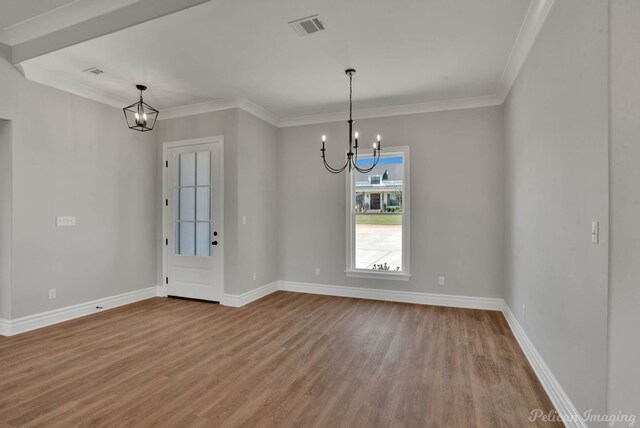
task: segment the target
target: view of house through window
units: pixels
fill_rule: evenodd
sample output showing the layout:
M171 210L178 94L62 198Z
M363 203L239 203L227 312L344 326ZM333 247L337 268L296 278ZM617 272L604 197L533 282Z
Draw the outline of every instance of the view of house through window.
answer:
M366 174L353 171L354 176L352 180L352 194L354 198L352 209L355 219L354 253L355 257L352 268L358 269L392 271L404 272L403 261L403 217L404 171L404 155L400 153L383 155L374 169ZM372 165L373 160L370 158L358 159L357 166L365 168Z

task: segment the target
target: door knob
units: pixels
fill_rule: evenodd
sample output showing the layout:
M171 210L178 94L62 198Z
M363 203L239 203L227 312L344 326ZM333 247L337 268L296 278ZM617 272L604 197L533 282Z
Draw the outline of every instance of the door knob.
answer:
M219 243L217 241L213 241L212 244L212 245L216 245Z

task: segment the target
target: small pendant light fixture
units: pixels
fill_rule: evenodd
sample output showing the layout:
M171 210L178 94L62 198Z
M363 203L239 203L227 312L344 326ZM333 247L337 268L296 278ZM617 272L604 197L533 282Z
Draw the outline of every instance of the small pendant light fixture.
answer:
M136 85L136 87L140 92L140 97L139 101L123 109L128 126L130 129L143 132L152 130L155 124L159 111L150 106L144 102L142 92L148 88L143 85Z
M373 142L373 163L370 167L364 168L358 166L358 132L353 133L352 104L352 79L356 69L346 69L345 74L349 76L350 89L349 96L349 118L348 122L349 132L347 158L345 164L337 168L330 166L327 162L325 156L325 148L326 136L322 134L322 144L321 155L325 168L330 172L336 174L340 173L348 168L349 173L353 170L366 174L372 171L375 167L380 159L381 147L381 136L377 134L377 140ZM355 145L353 144L355 139Z

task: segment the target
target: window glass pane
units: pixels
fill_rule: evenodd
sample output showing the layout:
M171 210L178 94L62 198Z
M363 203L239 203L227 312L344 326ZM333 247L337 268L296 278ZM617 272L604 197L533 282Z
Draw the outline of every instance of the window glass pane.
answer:
M178 219L182 221L186 220L191 221L195 220L195 188L191 187L192 188L182 188L178 189L179 197L179 205L178 209L179 211L179 215Z
M211 243L210 236L210 223L196 223L196 256L210 256Z
M195 175L196 171L195 166L195 153L184 153L180 154L180 171L179 173L180 179L179 186L191 186L195 185Z
M196 216L198 221L210 221L210 189L212 189L209 186L205 187L197 187L197 195L196 202L197 200L196 212Z
M179 239L178 237L179 245L179 254L184 255L195 255L195 223L189 222L181 222L179 225Z
M210 185L210 151L204 151L202 152L197 152L197 185Z
M402 271L402 246L403 212L402 198L404 187L404 160L403 155L391 154L381 157L379 162L371 172L365 174L354 171L353 183L354 187L353 192L354 198L352 207L355 218L355 269L394 271ZM365 168L372 165L372 159L358 159L358 166Z

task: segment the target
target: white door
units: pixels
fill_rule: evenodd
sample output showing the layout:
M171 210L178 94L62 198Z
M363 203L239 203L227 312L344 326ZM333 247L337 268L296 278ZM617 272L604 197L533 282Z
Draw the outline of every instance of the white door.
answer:
M167 149L167 196L166 207L168 214L168 239L166 243L167 255L167 295L201 299L219 302L223 295L222 268L222 232L221 151L220 143L209 143L179 147L175 147Z

